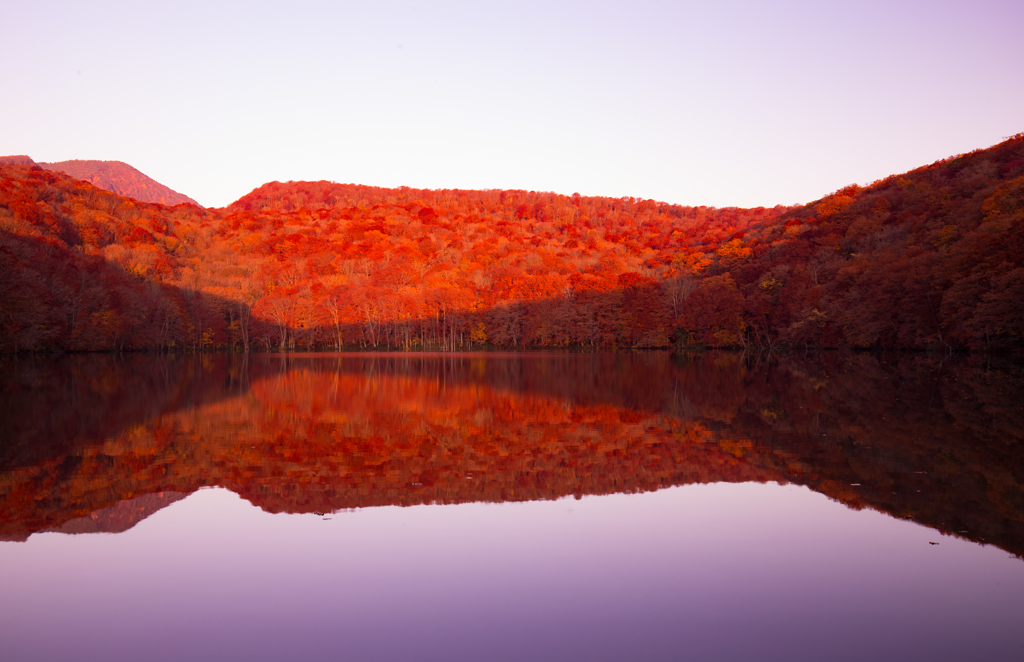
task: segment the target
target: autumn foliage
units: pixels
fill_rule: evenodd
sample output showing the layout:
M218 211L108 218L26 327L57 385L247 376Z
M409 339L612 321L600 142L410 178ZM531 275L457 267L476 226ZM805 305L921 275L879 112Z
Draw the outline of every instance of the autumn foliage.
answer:
M142 203L21 161L0 165L0 350L251 349L375 348L461 350L476 348L655 348L693 344L715 347L814 347L974 349L1021 348L1024 338L1024 138L1017 136L992 148L952 158L863 187L851 186L802 207L763 209L684 207L637 199L567 196L529 191L388 189L326 182L268 183L224 209Z

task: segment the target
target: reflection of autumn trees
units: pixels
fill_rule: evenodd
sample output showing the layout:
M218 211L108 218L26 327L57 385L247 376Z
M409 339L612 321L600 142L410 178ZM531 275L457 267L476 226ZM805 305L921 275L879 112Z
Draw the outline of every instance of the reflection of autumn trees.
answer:
M490 369L492 361L479 358L445 364L434 361L364 361L345 366L303 362L274 377L255 382L247 393L180 414L165 414L71 455L59 455L4 473L5 522L28 528L60 526L59 517L82 517L103 502L107 508L123 497L157 491L189 492L203 485L224 485L270 511L308 512L377 505L547 499L561 496L655 489L669 485L714 480L766 480L770 476L747 461L719 448L704 425L602 403L571 405L559 398L491 386L489 382L518 386L544 383L556 365L507 360Z
M1017 136L999 145L882 180L869 187L850 186L804 207L763 209L686 207L630 198L566 196L540 192L389 189L324 182L267 183L224 209L145 204L21 162L0 165L0 352L34 349L211 348L379 348L426 349L606 347L648 348L693 343L714 347L1005 348L1023 345L1024 258L1024 138Z
M0 428L3 432L0 448L0 472L13 468L38 464L54 457L76 456L83 447L99 443L149 419L166 413L186 411L238 392L251 373L258 376L258 367L254 370L241 363L230 363L222 356L208 354L197 357L155 359L145 355L127 355L115 359L105 355L78 355L72 360L46 359L0 360Z
M18 411L54 410L51 425L14 427L18 441L3 459L0 483L1 534L20 536L115 506L121 500L159 492L187 493L206 485L224 485L270 512L318 512L373 505L527 500L654 489L696 482L767 480L804 484L854 508L869 507L1018 552L1024 551L1024 413L1019 409L1020 376L959 361L942 365L919 357L881 360L872 356L838 354L760 364L728 352L676 359L665 353L534 355L376 355L253 357L206 356L202 362L136 357L126 366L99 357L19 365L11 384L28 384L44 375L55 387L35 394L16 386L11 392ZM95 422L83 425L77 407L96 408ZM119 424L101 424L105 406ZM94 391L107 394L105 400L80 397Z

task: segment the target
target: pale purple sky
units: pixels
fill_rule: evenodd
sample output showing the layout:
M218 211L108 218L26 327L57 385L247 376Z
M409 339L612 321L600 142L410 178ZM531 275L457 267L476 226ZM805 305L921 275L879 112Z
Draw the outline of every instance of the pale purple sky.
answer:
M268 180L322 179L374 185L437 188L517 188L589 195L634 196L690 205L751 206L807 202L850 183L865 183L958 153L989 146L1024 129L1024 3L1019 0L842 2L290 2L1 2L5 63L0 69L0 154L27 154L37 160L119 159L208 206L223 206Z

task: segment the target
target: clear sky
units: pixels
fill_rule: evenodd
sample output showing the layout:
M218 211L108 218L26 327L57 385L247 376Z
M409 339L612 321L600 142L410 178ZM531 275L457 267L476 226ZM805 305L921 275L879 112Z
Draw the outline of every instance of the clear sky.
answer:
M78 159L121 160L207 206L223 206L265 182L310 179L377 185L437 188L511 188L613 196L629 195L681 204L725 206L769 206L810 201L850 183L865 183L955 154L991 145L1024 129L1024 5L1020 0L832 2L813 1L449 2L73 2L0 0L0 31L5 61L0 70L0 154L27 154L39 162Z

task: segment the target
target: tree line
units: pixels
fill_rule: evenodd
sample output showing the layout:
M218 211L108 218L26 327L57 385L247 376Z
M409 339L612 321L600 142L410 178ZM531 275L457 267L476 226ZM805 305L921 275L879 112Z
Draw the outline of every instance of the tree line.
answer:
M28 164L0 164L0 351L393 349L551 348L788 347L902 348L956 350L1021 348L1024 333L1024 138L1019 135L989 149L962 155L864 186L849 186L808 205L756 209L688 207L632 198L568 196L536 191L391 189L329 182L271 182L222 209L142 203Z

